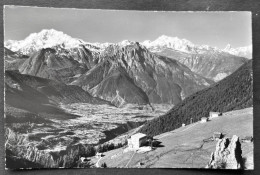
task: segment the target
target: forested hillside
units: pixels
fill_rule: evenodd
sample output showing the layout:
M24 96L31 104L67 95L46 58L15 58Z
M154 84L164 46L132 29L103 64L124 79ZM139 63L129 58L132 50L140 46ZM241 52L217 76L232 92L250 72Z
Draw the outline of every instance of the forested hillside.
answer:
M191 118L193 118L193 121L198 121L202 117L208 117L210 111L214 111L223 112L249 107L253 105L253 92L252 61L249 61L243 65L235 72L218 83L208 88L193 94L174 107L168 112L164 115L147 122L140 130L140 132L145 133L152 136L176 129L182 125L182 123L189 124Z

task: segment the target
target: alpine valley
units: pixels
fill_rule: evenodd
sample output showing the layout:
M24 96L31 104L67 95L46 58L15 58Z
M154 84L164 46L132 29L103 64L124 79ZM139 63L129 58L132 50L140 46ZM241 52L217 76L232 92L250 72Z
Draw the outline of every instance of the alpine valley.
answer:
M8 168L51 167L78 167L75 163L79 156L93 156L95 148L106 145L110 150L124 145L125 141L111 145L111 141L119 136L137 129L151 135L160 134L177 128L181 122L187 121L192 110L199 118L211 110L217 109L223 112L252 106L252 78L251 71L252 46L233 48L228 44L225 50L205 45L196 45L187 40L163 35L152 41L148 40L141 42L124 40L118 43L92 43L75 38L54 29L45 29L37 33L33 33L23 40L17 41L11 40L5 42L4 58L5 64L5 131L6 159ZM228 91L234 84L239 82L239 76L246 80L241 85L242 90L248 92L248 96L241 94L237 100L234 93ZM212 104L204 110L194 110L192 106L199 108L208 104L200 102L210 97ZM226 103L230 106L213 107L219 103ZM246 102L238 105L238 100ZM227 97L226 93L231 94L232 98ZM157 126L161 121L163 128ZM179 106L185 106L184 112ZM212 93L221 95L213 97ZM242 92L236 89L235 94ZM236 83L232 78L237 79Z

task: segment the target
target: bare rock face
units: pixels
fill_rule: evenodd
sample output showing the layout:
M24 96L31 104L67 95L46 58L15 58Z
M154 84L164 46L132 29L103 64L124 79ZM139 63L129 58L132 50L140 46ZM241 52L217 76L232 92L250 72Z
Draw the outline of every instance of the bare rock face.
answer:
M231 142L228 138L224 138L218 141L215 152L211 154L211 159L209 163L206 168L219 169L241 169L242 155L241 145L238 136L234 135L231 140Z

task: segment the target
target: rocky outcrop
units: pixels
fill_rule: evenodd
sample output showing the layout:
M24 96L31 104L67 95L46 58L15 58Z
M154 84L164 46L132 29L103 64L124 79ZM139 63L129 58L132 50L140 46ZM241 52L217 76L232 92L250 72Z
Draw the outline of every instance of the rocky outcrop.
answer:
M211 154L211 159L208 165L207 164L207 168L218 169L241 169L242 158L241 154L242 155L241 145L238 136L234 135L231 140L227 138L224 138L218 141L215 152Z
M46 168L56 168L59 166L58 165L54 160L52 156L47 152L43 150L38 150L33 143L31 143L28 139L28 137L20 134L15 133L15 132L8 128L6 128L5 133L5 145L6 149L12 152L12 154L19 158L24 159L33 163L37 163L37 164L41 165ZM22 167L25 168L36 168L34 167Z

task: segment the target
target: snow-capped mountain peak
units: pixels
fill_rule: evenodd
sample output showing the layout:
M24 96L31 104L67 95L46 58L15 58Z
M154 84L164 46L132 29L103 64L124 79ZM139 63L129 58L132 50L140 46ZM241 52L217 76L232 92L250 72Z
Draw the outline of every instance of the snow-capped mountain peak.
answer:
M19 51L23 53L23 54L27 54L33 51L40 50L38 49L53 47L59 45L63 45L64 48L70 48L77 47L81 44L82 44L86 43L82 40L73 38L70 36L60 31L57 31L53 29L44 29L38 33L33 33L31 34L23 40L18 41L10 40L6 42L5 43L5 47L13 51Z
M172 37L164 35L161 36L157 38L157 39L153 41L147 40L143 42L142 41L142 46L143 45L149 49L154 52L159 51L163 48L170 48L176 50L182 51L184 52L188 52L192 51L195 45L191 42L185 39L180 39L177 37Z
M157 42L166 43L177 43L175 44L180 43L190 45L194 45L193 43L185 39L181 39L177 37L172 37L164 35L161 36L156 39Z
M230 44L229 44L221 51L229 53L233 55L244 57L251 59L252 57L252 45L246 46L244 47L232 48Z

